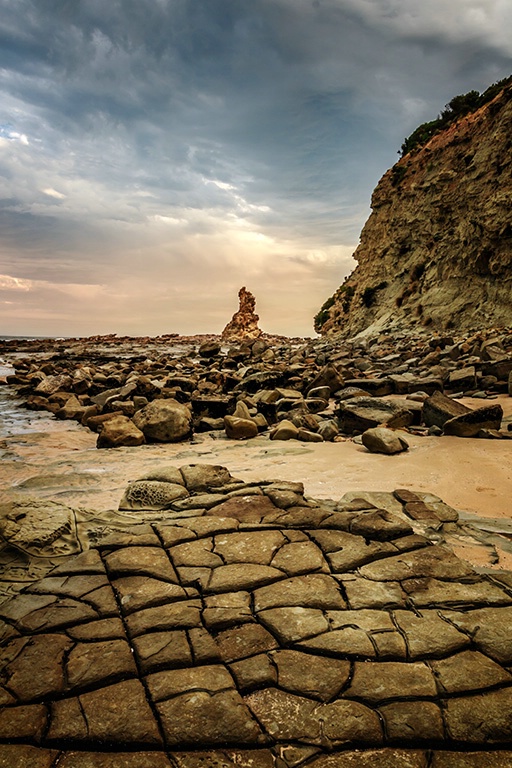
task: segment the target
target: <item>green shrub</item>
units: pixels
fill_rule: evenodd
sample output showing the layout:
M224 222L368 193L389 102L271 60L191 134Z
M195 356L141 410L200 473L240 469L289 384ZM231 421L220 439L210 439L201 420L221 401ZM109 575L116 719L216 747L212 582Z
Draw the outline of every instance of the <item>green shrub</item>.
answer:
M506 87L512 83L512 75L493 84L481 94L475 90L453 97L441 112L435 120L421 124L409 137L404 140L399 153L402 157L415 149L424 146L433 136L446 128L460 118L478 109L493 99Z

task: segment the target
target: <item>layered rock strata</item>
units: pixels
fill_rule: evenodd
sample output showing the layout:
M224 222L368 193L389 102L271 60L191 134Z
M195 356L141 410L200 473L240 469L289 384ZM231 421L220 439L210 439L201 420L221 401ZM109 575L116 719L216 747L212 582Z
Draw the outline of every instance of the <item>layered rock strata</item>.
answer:
M372 212L361 234L360 244L354 254L358 266L317 315L316 329L322 333L341 333L348 336L385 329L428 326L439 329L478 329L492 324L512 324L512 227L509 219L512 188L512 88L510 84L491 101L435 136L421 148L406 155L383 176L372 196Z

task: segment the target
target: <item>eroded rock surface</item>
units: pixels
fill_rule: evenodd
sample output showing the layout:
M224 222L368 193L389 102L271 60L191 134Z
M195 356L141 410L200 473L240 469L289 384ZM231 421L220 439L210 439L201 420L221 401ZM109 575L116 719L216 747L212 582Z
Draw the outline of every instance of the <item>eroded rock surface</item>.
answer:
M259 317L255 312L255 297L243 286L238 293L239 303L239 308L230 321L223 330L221 335L223 339L234 340L246 339L251 340L257 339L262 333L258 326Z
M153 481L184 489L190 496L172 500L171 518L110 535L91 550L71 558L0 607L0 766L153 766L246 765L293 768L305 761L317 768L392 766L411 768L507 765L512 758L512 581L509 574L481 575L447 549L417 531L451 517L440 503L407 491L379 495L389 509L384 509L361 497L324 503L305 500L301 483L271 482L244 484L221 467L191 465L159 473ZM465 762L457 762L462 747Z

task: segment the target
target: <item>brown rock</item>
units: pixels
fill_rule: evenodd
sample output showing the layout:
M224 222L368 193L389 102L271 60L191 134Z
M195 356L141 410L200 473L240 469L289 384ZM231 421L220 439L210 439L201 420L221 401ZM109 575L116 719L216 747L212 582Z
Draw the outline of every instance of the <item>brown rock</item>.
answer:
M134 423L131 419L124 415L120 415L104 421L99 426L99 434L97 442L97 448L113 448L123 446L137 446L145 443L145 437L143 433Z
M255 312L255 297L243 286L238 293L239 303L239 308L222 332L221 337L226 340L255 339L259 337L262 333L258 326L259 317Z
M461 437L474 437L482 430L486 429L495 430L499 430L503 416L503 410L500 404L495 404L473 410L466 414L452 418L444 423L444 433L447 435L453 435Z

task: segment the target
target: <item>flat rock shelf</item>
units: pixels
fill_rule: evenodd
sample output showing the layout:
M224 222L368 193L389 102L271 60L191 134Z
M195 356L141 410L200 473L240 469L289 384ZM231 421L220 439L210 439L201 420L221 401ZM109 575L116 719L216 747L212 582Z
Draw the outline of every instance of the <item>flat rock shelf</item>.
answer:
M273 483L235 491L200 489L201 507L170 511L168 521L135 524L131 529L112 533L94 547L67 560L0 606L0 767L63 768L261 768L393 768L501 768L512 764L512 573L479 574L447 548L418 533L408 496L397 493L397 513L376 508L362 499L322 505L304 500L299 484Z

